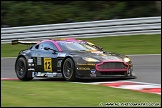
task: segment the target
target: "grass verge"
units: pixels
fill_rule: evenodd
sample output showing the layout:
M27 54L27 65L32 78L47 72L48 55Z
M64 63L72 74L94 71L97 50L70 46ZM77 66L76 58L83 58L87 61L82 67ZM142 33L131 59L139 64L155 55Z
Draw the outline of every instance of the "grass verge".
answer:
M161 34L156 34L152 35L140 35L124 36L108 37L92 38L87 38L86 40L90 41L90 42L94 43L99 46L103 47L106 51L115 52L122 54L160 54L161 52Z
M102 47L107 51L114 52L122 54L160 54L161 52L161 34L156 34L152 35L142 35L124 36L107 37L91 38L87 38L83 40L87 40L97 45ZM17 45L5 44L1 44L1 57L15 57L17 56L19 51L27 48L27 46L25 45Z
M70 83L65 81L52 81L54 82L48 81L32 81L28 82L18 81L1 81L1 107L29 107L33 106L42 107L86 107L84 106L91 107L98 107L101 102L105 104L105 103L109 102L116 103L145 103L150 104L148 103L157 104L155 105L160 104L161 107L161 96L156 94L144 93L139 92L135 91L120 89L112 88L104 86L94 85L90 85L74 83Z

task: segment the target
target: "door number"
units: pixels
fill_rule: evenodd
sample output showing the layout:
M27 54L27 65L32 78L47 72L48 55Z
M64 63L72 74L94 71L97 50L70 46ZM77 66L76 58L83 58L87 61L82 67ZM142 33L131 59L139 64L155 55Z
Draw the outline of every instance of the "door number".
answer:
M50 58L44 58L44 71L52 71L52 59Z

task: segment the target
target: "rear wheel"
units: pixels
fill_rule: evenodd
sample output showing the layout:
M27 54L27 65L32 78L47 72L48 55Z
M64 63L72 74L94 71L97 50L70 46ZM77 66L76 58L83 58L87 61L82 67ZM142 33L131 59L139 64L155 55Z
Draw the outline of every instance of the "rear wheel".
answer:
M76 80L75 69L74 61L70 58L68 58L64 61L63 65L63 69L62 73L64 78L66 78L64 79L68 81L72 81Z
M27 74L28 74L27 65L26 59L23 57L19 57L21 58L18 58L15 64L15 68L16 74L19 79L23 81L29 81L33 79L33 77L28 77Z

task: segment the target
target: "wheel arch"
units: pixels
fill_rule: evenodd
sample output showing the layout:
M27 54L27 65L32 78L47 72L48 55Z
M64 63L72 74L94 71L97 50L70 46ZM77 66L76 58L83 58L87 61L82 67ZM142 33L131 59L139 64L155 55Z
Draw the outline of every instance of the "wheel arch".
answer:
M29 56L25 55L19 55L16 60L17 61L20 57L24 57L26 60L30 58Z
M15 62L15 69L16 67L16 63L19 58L22 57L25 59L27 67L26 65L27 70L29 68L28 63L28 61L26 61L30 58L32 58L27 55L18 55L18 56ZM31 72L28 72L27 77L31 77L32 76Z
M68 58L71 58L72 59L74 63L75 70L76 72L76 63L73 57L69 56L67 56L62 60L61 65L61 71L63 71L63 65L64 61Z
M75 60L76 59L70 56L67 56L62 60L61 65L61 73L63 70L63 66L64 62L67 58L71 58L73 60L74 64L74 66L76 74L77 76L77 65Z
M77 63L76 65L77 61L77 57L75 58L74 56L74 58L70 56L67 56L62 60L61 65L61 71L64 78L69 81L77 81L78 80L77 77L78 76L77 73ZM70 61L74 62L73 63L73 68L71 68L70 71L72 69L73 71L73 72L69 74L71 75L67 77L67 75L65 78L64 67L64 63L65 63L67 59L71 59ZM69 61L70 60L68 60L68 61Z

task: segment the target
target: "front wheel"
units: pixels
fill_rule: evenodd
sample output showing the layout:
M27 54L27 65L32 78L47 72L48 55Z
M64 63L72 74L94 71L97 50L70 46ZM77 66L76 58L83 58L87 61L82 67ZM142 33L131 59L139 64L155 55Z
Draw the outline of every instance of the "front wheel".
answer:
M68 58L64 61L63 66L62 74L65 79L65 80L70 81L72 81L76 80L75 69L74 61L70 58Z
M33 79L33 77L28 77L27 74L28 74L27 65L26 59L23 57L19 57L21 58L18 58L15 64L15 68L16 74L19 79L23 81L29 81Z

